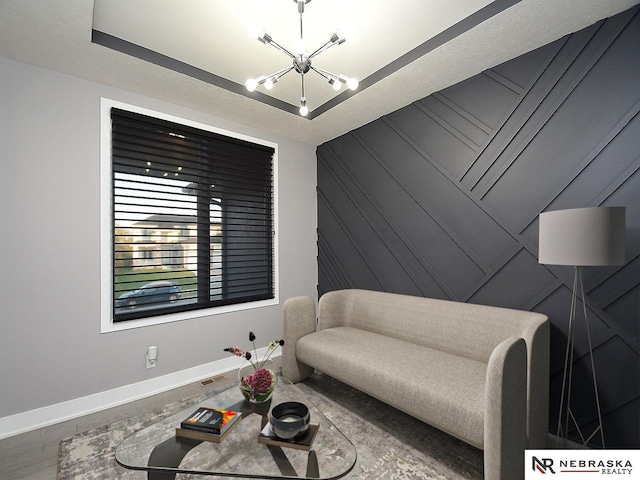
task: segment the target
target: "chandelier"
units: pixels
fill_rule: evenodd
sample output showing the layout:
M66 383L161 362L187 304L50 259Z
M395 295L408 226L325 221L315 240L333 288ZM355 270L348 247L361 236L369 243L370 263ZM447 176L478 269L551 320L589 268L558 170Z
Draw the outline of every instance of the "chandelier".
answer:
M263 85L267 90L271 90L277 81L293 69L301 75L301 93L299 113L305 117L309 111L305 94L304 75L311 70L323 77L338 92L341 88L342 84L346 84L349 89L354 90L358 88L358 80L341 74L337 75L312 65L312 59L321 53L336 45L344 43L347 39L334 33L326 43L310 54L306 50L303 38L303 20L304 6L312 0L292 0L297 3L300 17L300 38L295 45L295 55L280 45L269 35L264 30L250 29L249 36L258 40L262 43L270 45L292 58L292 65L272 74L248 79L245 87L252 93L258 86Z

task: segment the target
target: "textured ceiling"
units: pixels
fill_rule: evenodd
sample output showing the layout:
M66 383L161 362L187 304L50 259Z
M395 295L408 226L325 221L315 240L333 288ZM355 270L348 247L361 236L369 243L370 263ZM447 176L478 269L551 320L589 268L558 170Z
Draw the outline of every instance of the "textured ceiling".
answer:
M300 36L300 17L296 2L289 0L227 0L221 1L197 0L95 0L93 29L116 39L112 47L110 38L98 43L118 49L120 45L135 55L136 45L146 50L137 49L143 59L149 50L234 83L231 87L246 95L245 82L248 78L271 74L293 65L290 57L274 48L249 38L248 31L251 26L261 27L282 47L293 53ZM305 5L302 19L306 49L310 53L323 46L334 32L344 32L349 40L340 46L335 46L312 59L312 66L337 74L343 74L364 80L399 58L472 15L477 14L477 23L514 4L519 0L403 0L401 9L396 2L357 0L316 0ZM272 90L258 88L259 92L286 103L290 112L297 112L301 95L301 76L293 71L281 78ZM338 95L322 76L310 70L305 77L305 92L311 112ZM477 13L489 4L493 4L489 12ZM227 82L219 81L219 86L228 86ZM216 77L210 76L212 83L216 84ZM276 107L282 102L271 102Z
M178 4L183 9L144 24L147 35L133 23L120 23L104 13L94 21L94 0L0 0L0 56L35 65L152 97L316 145L329 140L448 86L633 6L640 0L524 0L520 2L467 0L452 11L451 2L418 0L402 2L368 1L339 2L340 8L334 0L314 0L306 6L304 17L305 34L312 49L337 27L360 28L352 40L318 56L314 65L361 78L361 88L353 94L334 98L335 94L324 81L306 92L308 99L320 114L309 119L273 106L263 92L250 98L242 85L247 77L275 71L287 65L287 57L274 49L246 38L247 24L259 22L282 46L289 47L286 31L297 21L296 4L285 0L262 0L260 4L274 3L289 13L269 16L268 11L247 9L258 0L206 0L171 1L165 0L100 0L96 4L96 15L107 1L139 11L137 18L150 18L144 11L152 3L154 9ZM159 52L168 57L179 57L190 50L183 45L195 44L206 47L191 51L182 61L229 81L218 86L208 78L199 79L92 42L93 28L109 30L109 34ZM236 42L213 42L225 47L216 53L219 57L207 59L207 35L195 27L210 17L195 12L195 24L187 23L192 8L215 5L216 22L225 22L224 40L240 32ZM294 103L299 95L299 77L292 71L292 85L278 83L273 97L285 104ZM429 38L443 31L454 32L443 42L429 44ZM487 19L476 25L479 12L486 4ZM189 32L180 33L177 28L185 25ZM413 48L413 57L401 56ZM165 33L159 37L151 34L159 31ZM251 12L261 12L258 19Z

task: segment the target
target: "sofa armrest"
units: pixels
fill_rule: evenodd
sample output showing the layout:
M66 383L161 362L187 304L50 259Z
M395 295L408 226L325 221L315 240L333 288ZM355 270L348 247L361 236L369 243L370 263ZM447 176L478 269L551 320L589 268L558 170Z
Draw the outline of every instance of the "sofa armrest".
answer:
M510 337L499 344L493 351L488 363L485 396L484 440L484 459L485 479L508 480L524 478L524 452L526 443L527 385L527 349L524 339L517 337Z
M527 342L528 364L528 400L527 449L545 449L547 445L547 436L549 425L550 345L550 324L548 318L546 321L529 329L525 334L525 338Z
M296 355L296 345L298 340L304 336L316 331L316 313L314 301L309 297L294 297L284 302L283 309L283 333L284 345L282 349L282 375L294 383L299 382L309 377L313 372L313 368L305 364L298 361Z

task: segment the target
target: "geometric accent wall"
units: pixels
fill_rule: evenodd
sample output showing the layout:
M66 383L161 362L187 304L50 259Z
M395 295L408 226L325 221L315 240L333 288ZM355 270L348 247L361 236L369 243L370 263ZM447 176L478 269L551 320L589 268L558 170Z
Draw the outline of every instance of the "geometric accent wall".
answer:
M592 206L623 206L627 207L626 265L611 267L585 267L583 271L607 448L640 448L640 15L636 7L436 93L318 147L318 294L344 288L361 288L536 311L549 315L552 325L551 356L550 431L555 432L573 276L573 268L537 264L538 214L543 211ZM595 401L588 387L591 373L585 329L580 316L576 340L573 396L581 401L573 409L579 423L588 430L596 418ZM597 447L599 436L590 443Z

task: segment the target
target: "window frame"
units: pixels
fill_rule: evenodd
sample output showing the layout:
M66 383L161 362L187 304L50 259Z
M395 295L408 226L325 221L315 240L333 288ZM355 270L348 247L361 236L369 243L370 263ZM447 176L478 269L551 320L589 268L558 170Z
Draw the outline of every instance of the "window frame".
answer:
M262 139L234 132L191 120L106 98L101 98L100 113L100 250L101 257L100 280L101 284L100 303L101 333L106 333L162 324L258 308L279 305L278 217L278 144ZM112 304L113 300L113 240L114 227L112 205L112 186L111 111L112 107L168 121L273 148L273 260L274 298L270 299L151 316L143 318L121 321L114 321Z

